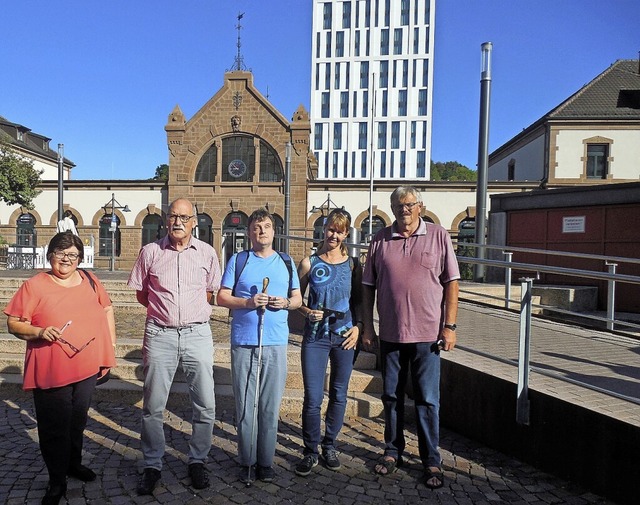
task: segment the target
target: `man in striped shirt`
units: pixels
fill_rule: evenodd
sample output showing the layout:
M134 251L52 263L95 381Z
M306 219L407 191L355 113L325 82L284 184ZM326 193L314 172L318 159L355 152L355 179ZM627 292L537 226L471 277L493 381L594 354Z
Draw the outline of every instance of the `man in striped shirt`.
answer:
M165 446L163 426L163 414L175 372L180 363L188 381L192 410L192 433L188 457L189 473L194 488L201 489L210 486L205 466L211 443L215 412L213 369L213 342L209 320L211 312L211 299L219 287L221 274L216 252L210 245L195 238L191 234L197 222L193 206L187 199L178 199L171 204L167 216L167 236L142 248L129 278L128 286L136 290L137 300L148 309L143 346L144 391L141 434L141 445L144 461L144 470L137 487L138 495L151 495L160 477Z

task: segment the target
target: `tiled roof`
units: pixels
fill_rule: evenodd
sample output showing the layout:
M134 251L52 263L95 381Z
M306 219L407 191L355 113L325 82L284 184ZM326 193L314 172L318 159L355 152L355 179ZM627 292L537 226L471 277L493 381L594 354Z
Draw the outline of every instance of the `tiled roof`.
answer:
M625 118L640 119L640 72L638 60L618 60L606 70L561 104L546 115L546 119L604 119Z

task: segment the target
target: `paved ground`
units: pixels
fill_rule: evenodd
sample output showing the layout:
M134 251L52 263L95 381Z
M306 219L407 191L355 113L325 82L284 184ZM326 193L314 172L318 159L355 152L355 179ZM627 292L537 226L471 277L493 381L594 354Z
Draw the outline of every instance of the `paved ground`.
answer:
M301 421L299 415L281 418L276 459L277 479L271 483L257 483L248 488L237 480L236 435L231 411L219 411L208 468L212 476L212 487L198 492L191 488L186 466L190 414L182 407L169 406L166 417L167 451L161 484L152 497L138 497L135 492L140 456L138 435L140 414L139 406L110 402L97 402L90 412L84 463L100 473L97 481L85 484L74 480L69 481L68 499L71 505L149 503L189 504L210 503L296 503L312 505L328 502L341 504L374 503L512 504L593 503L613 503L445 429L441 433L446 486L434 492L424 486L417 454L417 441L410 430L408 441L409 463L389 477L378 477L371 471L380 454L384 428L380 419L347 419L339 440L343 468L335 473L319 465L307 478L297 477L292 469L301 454ZM531 385L572 401L588 404L626 422L640 425L640 406L636 400L640 400L640 369L637 365L639 342L629 338L537 320L533 334L532 363L540 372L557 374L571 379L574 383L560 383L547 375L533 372ZM38 450L36 426L31 398L27 393L0 399L0 416L7 421L0 426L0 504L39 504L47 483L47 475ZM460 315L460 348L444 356L512 380L518 371L505 361L517 357L517 319L515 315L463 303ZM140 324L140 314L121 314L117 319L122 332ZM612 389L622 398L615 399L597 388ZM478 355L479 351L499 356L502 361Z

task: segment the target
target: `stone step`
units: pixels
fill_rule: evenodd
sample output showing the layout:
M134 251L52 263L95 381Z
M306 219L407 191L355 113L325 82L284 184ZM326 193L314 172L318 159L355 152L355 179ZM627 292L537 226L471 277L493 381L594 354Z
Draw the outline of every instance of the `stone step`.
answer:
M106 383L97 387L93 397L93 402L105 401L142 406L142 384L138 381L128 381L117 379L111 379ZM360 392L362 393L348 393L345 416L372 418L382 415L383 410L379 395ZM280 410L280 415L301 415L304 395L303 391L286 389L283 397ZM216 410L230 410L235 408L233 391L230 385L215 383ZM7 398L13 396L21 389L22 379L20 375L0 373L0 394ZM189 405L188 386L184 383L173 382L168 403L170 407L176 405L185 406ZM325 394L322 411L326 410L328 399Z
M363 392L375 394L381 393L382 389L381 373L375 370L354 370L349 383L349 392ZM136 381L142 383L143 378L142 359L118 358L116 367L112 369L111 373L113 377L129 382ZM24 367L24 354L1 353L0 358L0 371L4 374L22 374ZM291 390L304 390L301 368L299 364L289 364L285 388ZM222 385L231 385L231 374L230 363L218 362L214 361L214 372L215 382ZM180 383L185 383L185 377L179 367L173 382ZM330 365L327 371L325 386L328 386Z

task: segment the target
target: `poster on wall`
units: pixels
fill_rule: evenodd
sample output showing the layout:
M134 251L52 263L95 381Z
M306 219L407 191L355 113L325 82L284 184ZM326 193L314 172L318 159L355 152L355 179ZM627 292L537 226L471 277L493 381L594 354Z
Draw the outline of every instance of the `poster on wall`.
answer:
M562 229L562 233L585 233L586 216L573 216L569 217L563 217Z

